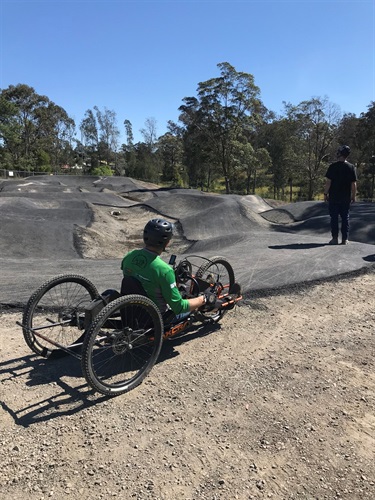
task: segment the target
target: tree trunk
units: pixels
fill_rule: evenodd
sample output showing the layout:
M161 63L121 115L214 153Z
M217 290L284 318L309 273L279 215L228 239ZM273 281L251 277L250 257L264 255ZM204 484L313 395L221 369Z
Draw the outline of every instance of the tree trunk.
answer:
M314 185L313 180L311 177L309 180L308 196L308 200L310 201L313 200L314 189Z
M227 176L225 176L225 180L226 194L230 194L230 184L229 177Z

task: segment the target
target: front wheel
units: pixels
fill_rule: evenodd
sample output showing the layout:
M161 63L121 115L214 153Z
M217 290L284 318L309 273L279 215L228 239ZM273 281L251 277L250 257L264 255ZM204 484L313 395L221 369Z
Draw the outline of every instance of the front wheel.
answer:
M212 257L205 263L200 266L196 274L197 277L207 282L217 293L219 297L228 293L235 281L234 271L228 260L226 258L219 256ZM217 310L219 311L205 312L198 311L196 314L197 318L202 321L218 322L222 318L226 311L224 310Z
M163 324L161 316L155 304L149 298L139 295L126 295L115 300L106 306L96 317L87 333L82 349L82 370L88 384L102 394L114 396L128 392L140 384L150 371L158 358L162 344L163 336Z
M84 310L90 302L99 296L97 289L89 280L82 276L76 275L61 275L45 282L32 294L25 307L22 320L24 337L27 344L33 352L44 357L49 357L52 352L61 354L65 352L47 340L60 344L67 348L82 341L83 329ZM46 338L44 339L35 334L38 332Z

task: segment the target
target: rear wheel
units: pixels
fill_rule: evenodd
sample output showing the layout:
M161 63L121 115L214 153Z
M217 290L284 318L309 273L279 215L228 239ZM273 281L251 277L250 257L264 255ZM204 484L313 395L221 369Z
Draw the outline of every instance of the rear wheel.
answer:
M205 263L200 266L196 274L197 277L209 283L211 288L217 293L218 297L223 294L228 294L230 289L235 281L234 270L226 258L219 256L212 257ZM217 322L222 318L226 311L224 310L203 312L199 311L195 314L200 320L204 321Z
M51 353L59 351L59 354L65 354L62 350L33 333L38 332L49 340L60 344L66 347L82 342L83 330L84 309L92 300L99 296L97 289L88 279L78 275L63 275L54 278L44 283L32 294L24 310L22 322L23 326L23 334L26 342L33 352L44 357L49 357Z
M97 315L90 328L85 339L82 350L82 370L88 384L102 394L114 396L128 392L140 384L150 371L158 358L162 344L163 336L163 323L160 313L154 303L149 298L139 295L128 295L119 298L110 303Z

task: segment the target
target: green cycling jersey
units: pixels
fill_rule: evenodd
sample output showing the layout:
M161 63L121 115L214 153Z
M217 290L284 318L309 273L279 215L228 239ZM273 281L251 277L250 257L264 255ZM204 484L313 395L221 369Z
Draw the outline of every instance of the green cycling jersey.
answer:
M142 285L148 297L155 302L161 312L164 313L169 307L176 315L189 312L189 300L183 299L176 285L175 273L171 266L161 259L159 255L145 248L131 251L124 257L121 264L121 268L124 276L131 276L137 278Z

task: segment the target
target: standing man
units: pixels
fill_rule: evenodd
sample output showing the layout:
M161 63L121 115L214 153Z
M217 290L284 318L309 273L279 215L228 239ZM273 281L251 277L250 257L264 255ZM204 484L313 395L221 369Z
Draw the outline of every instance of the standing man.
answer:
M350 153L350 146L344 145L337 150L337 161L329 165L326 175L327 178L324 190L324 199L329 203L329 212L331 220L331 230L332 238L329 243L331 245L337 245L339 232L339 215L341 218L341 230L342 238L341 245L348 245L350 203L355 202L357 183L356 167L346 160Z

